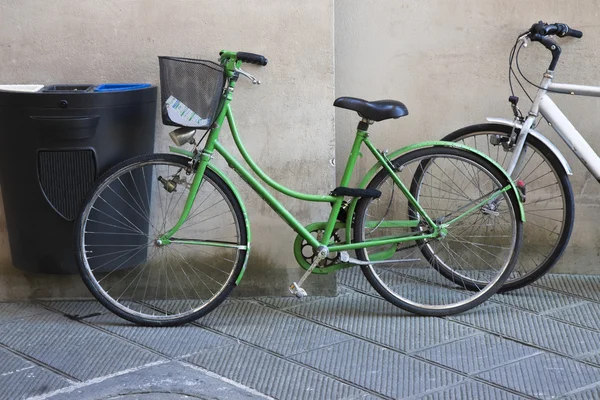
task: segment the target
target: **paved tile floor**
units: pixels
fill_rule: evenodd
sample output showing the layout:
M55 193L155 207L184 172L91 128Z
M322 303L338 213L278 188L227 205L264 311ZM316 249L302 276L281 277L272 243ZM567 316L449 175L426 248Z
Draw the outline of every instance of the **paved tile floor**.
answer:
M450 318L424 318L405 313L382 300L366 283L359 269L339 272L340 292L337 297L310 297L301 301L294 298L262 298L229 300L206 317L193 324L175 328L147 328L135 326L117 318L93 301L61 301L26 303L0 303L0 399L227 399L533 399L600 399L600 276L549 275L532 286L509 294L497 295L475 310Z

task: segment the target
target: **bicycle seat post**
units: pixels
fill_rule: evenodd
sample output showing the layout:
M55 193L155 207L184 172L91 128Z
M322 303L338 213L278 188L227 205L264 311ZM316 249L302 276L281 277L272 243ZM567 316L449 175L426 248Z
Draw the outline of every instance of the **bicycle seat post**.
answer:
M358 115L362 118L360 122L359 122L357 126L357 130L365 132L367 132L370 124L371 125L374 124L374 121L363 117L359 114Z

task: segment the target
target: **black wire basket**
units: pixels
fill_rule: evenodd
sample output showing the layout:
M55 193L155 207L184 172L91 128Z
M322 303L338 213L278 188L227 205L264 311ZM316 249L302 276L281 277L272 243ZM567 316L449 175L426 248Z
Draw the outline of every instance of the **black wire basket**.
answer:
M159 56L161 101L162 107L162 120L165 125L203 129L209 129L214 121L221 98L225 84L224 69L218 64L211 61L174 57Z

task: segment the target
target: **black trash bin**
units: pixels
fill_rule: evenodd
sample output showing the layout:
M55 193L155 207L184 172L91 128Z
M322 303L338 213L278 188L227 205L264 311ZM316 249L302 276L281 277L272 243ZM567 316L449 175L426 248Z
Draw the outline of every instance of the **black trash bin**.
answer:
M112 166L131 157L154 152L157 87L146 84L107 84L103 85L57 85L45 86L36 92L0 91L0 178L13 266L31 272L63 274L77 273L73 247L73 222L92 183Z

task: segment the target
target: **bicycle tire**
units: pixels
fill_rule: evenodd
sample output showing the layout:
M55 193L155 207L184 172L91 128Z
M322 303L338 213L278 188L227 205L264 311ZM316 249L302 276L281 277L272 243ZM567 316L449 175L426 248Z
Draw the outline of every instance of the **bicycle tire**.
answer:
M167 221L169 211L178 207L189 186L181 182L182 171L189 171L189 158L171 154L151 154L133 158L115 166L97 180L83 204L75 226L75 250L81 276L86 286L97 300L111 312L129 321L146 326L176 326L193 321L207 314L224 301L236 285L236 281L246 261L247 253L247 230L241 207L231 188L211 169L207 168L197 195L204 196L202 203L207 202L205 209L211 208L217 212L220 204L231 212L231 228L226 228L231 232L236 231L238 248L226 251L237 254L235 259L224 258L231 263L231 270L225 270L216 262L218 255L205 251L214 247L182 244L175 248L173 244L159 246L152 242L154 238L150 231L160 224L153 224L155 216L159 218L162 214L156 211L159 205L167 204L167 197L180 190L178 202L169 201L163 219ZM177 188L169 193L165 187L154 188L152 174L145 171L156 166L179 172L171 180L178 183ZM139 277L131 295L132 281L117 298L107 287L112 279L108 275L125 275L119 269L131 269L115 286L121 288L128 282L119 283L131 275L131 279ZM132 252L137 248L143 249L160 246L153 250L143 250L141 257L137 251L130 256L135 261L125 262L131 264L140 260L136 266L118 265L125 257L119 254L126 251ZM207 221L201 219L190 222L189 229L184 224L180 230L197 231L199 225L208 239ZM125 234L142 236L137 243L132 244L119 238ZM138 211L139 218L118 201L131 198L131 208ZM194 218L203 213L198 196L193 208ZM209 291L209 300L191 298L190 293L203 297L199 290ZM122 195L112 195L118 183L123 186ZM99 244L98 237L109 237L110 244ZM217 234L223 233L225 228L217 224L213 231ZM103 221L98 221L103 214L112 213L112 220L105 216ZM109 194L116 201L108 207L103 204L108 204ZM111 255L115 260L105 263L103 257ZM187 248L192 248L196 258L191 259ZM140 233L126 228L149 229ZM207 195L203 191L204 186L214 191ZM156 288L156 297L145 296ZM112 253L116 246L130 246ZM142 299L138 287L145 284ZM227 278L219 278L216 271L226 274ZM180 212L172 214L175 222L179 217ZM169 279L174 282L169 296ZM213 194L220 201L208 200ZM192 211L185 222L192 221ZM194 174L188 175L190 185ZM201 290L193 286L202 283ZM164 184L157 178L158 186ZM168 229L165 222L161 229ZM88 257L94 251L99 254Z
M527 221L524 228L524 241L520 257L511 275L499 291L501 293L518 289L534 282L546 274L560 259L569 242L574 223L574 197L570 181L563 166L554 153L541 141L533 135L527 135L526 144L540 154L556 177L562 201L563 215L559 233L547 255L542 259L536 261L532 255L528 261L528 255L536 252L532 248L533 242L526 239L539 233L541 222L536 220L537 216L532 208L532 204L540 204L538 199L531 199L531 191L527 190L527 198L523 205ZM492 134L507 137L512 133L512 127L499 124L477 124L462 128L447 135L441 140L457 142L462 142L472 147L476 147L477 141L465 143L466 138ZM485 152L505 167L508 161L506 156L498 157L504 153L491 151L487 145L477 150ZM535 212L542 212L536 207ZM518 181L519 176L513 178Z
M519 207L517 197L512 189L501 194L506 200L504 204L511 220L506 232L489 238L499 237L510 247L496 246L502 253L502 257L496 257L501 261L497 269L491 268L493 276L477 293L473 292L462 286L460 280L447 280L440 273L439 265L454 261L467 263L468 254L464 258L455 250L464 251L449 242L458 242L449 227L446 245L443 238L437 238L441 246L450 249L444 258L442 250L438 251L435 259L428 258L426 263L414 262L404 269L402 261L397 264L401 266L380 267L381 263L361 266L362 271L371 286L386 300L398 307L416 314L427 316L445 316L461 313L479 305L497 292L511 272L517 258L522 239L523 224L519 217ZM402 173L406 173L409 180L415 175L410 165L417 162L417 168L423 160L450 160L439 168L441 172L454 165L458 170L461 165L479 168L478 178L480 173L490 178L485 184L492 185L492 193L508 185L509 181L501 170L483 157L467 150L441 146L435 146L411 151L400 156L391 162L399 169L396 175L400 178ZM355 214L354 239L356 243L365 241L366 237L376 238L371 234L384 225L382 221L393 221L397 209L405 215L412 215L411 207L407 207L408 202L401 201L398 207L389 205L398 199L394 194L396 184L384 184L391 176L386 169L381 169L366 187L380 190L383 194L379 199L363 198L358 202ZM385 260L396 261L390 259L414 248L405 259L412 260L408 256L420 250L424 243L417 243L400 249L396 247L387 247ZM445 202L456 209L455 216L465 207L471 208L477 202L466 195L467 207L452 195ZM469 221L479 221L478 211L474 211L459 224L451 225L456 233L470 229ZM435 210L444 210L442 215L446 214L447 208L443 208L439 200L432 200L425 208L425 203L419 203L432 218L436 220ZM358 248L356 252L357 258L369 262L369 250L374 252L375 248ZM469 267L463 273L480 273L473 265L469 263ZM381 233L387 238L391 234L384 229ZM378 211L379 206L385 211L383 217ZM468 187L461 185L465 193L470 191ZM462 243L458 243L474 253L472 249ZM449 304L437 304L447 300ZM482 226L487 230L485 220ZM403 234L398 231L395 236ZM414 299L418 296L422 297L418 300ZM466 220L472 216L473 220Z

